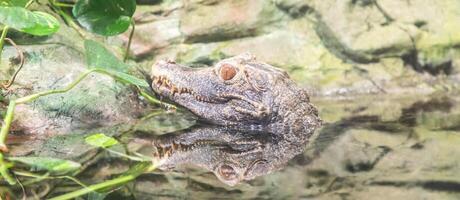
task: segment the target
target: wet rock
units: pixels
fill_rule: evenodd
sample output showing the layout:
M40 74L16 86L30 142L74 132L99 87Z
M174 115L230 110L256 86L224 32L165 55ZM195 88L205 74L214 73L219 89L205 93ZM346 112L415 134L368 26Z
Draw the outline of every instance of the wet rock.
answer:
M82 130L128 122L136 118L141 112L142 105L133 90L107 76L99 74L91 74L72 90L63 94L56 94L43 97L31 103L19 105L16 107L14 126L25 132L38 136L53 135L72 132L77 133L77 130ZM63 88L71 83L87 69L82 53L68 47L57 44L55 45L22 46L27 54L25 65L17 77L13 90L16 97L20 97L31 94L52 89L58 89ZM128 107L122 105L132 105Z
M388 20L373 3L367 4L355 4L354 1L330 1L326 2L318 1L312 1L311 5L315 11L315 15L317 19L317 25L316 30L326 46L339 57L361 63L377 62L378 56L383 54L390 55L403 55L407 49L412 47L412 43L410 35L412 28L405 26L400 29L400 25L393 24L389 24ZM375 39L384 35L386 36L385 40ZM382 24L386 24L384 27Z
M445 0L436 2L424 1L413 3L402 1L393 1L382 0L378 1L348 1L312 1L311 5L317 13L318 21L317 33L325 40L332 40L328 48L342 57L358 62L372 62L379 58L391 56L400 56L411 53L415 49L419 55L418 62L422 63L430 63L437 65L453 57L452 44L459 43L458 36L459 17L454 8L459 6L457 1L451 0ZM384 39L376 39L384 36ZM323 41L327 47L327 41Z
M159 19L154 19L150 21L144 22L138 22L136 25L136 29L134 33L131 49L131 56L134 56L136 58L142 58L150 55L157 50L161 49L166 47L172 43L179 41L181 38L181 34L179 30L179 20L174 18L163 18L159 17ZM122 39L126 45L128 43L130 30L124 34L123 33Z
M262 28L266 25L275 21L280 18L280 16L274 4L269 1L257 0L253 0L251 1L220 1L209 4L188 4L181 14L180 29L184 35L186 43L197 42L209 42L226 40L236 38L258 35Z
M293 18L297 18L302 17L306 14L312 11L310 5L311 1L297 0L272 0L279 9L285 12L290 16Z
M449 56L451 47L454 46L460 42L459 32L460 22L460 16L457 12L457 8L460 4L458 1L452 0L444 0L434 3L430 1L422 1L412 4L408 2L398 2L387 0L379 0L379 5L393 18L401 22L409 24L410 23L416 25L422 32L420 36L416 41L416 46L422 58L426 62L439 63L440 61L445 60Z
M255 55L258 59L276 66L283 66L287 69L291 70L295 70L295 68L305 68L306 70L314 68L320 68L323 63L320 63L322 56L328 53L319 45L319 41L311 37L293 32L288 30L289 31L277 31L264 35L248 39L244 39L232 42L224 46L221 51L226 55L230 56L237 55L245 51L249 52ZM269 51L266 49L272 49ZM305 70L304 73L308 73ZM298 73L303 73L299 71Z
M177 61L191 65L198 65L202 64L207 65L211 65L221 59L227 57L220 52L220 47L226 44L224 44L218 42L214 43L198 43L190 45L182 45L180 51L177 55Z

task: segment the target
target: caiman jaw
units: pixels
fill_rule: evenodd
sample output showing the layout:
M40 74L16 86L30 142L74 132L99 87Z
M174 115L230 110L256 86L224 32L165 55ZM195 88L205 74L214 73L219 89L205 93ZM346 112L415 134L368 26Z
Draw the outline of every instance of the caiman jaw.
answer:
M216 97L212 98L205 96L199 94L190 88L183 87L179 87L174 84L165 76L156 76L152 77L153 80L152 84L152 88L157 88L161 91L166 91L167 93L166 95L171 97L172 99L176 94L181 95L187 94L193 96L197 101L209 103L218 103L224 101L224 99L222 98Z
M155 149L154 155L153 156L158 159L162 159L170 157L172 154L182 152L188 152L192 151L197 148L201 148L205 146L212 146L228 154L238 155L239 154L246 154L255 152L260 151L261 145L260 143L247 142L247 143L240 141L235 141L235 145L252 145L249 147L245 147L240 149L238 148L233 148L226 143L221 141L211 140L198 140L193 143L189 144L183 144L179 142L173 141L168 142L156 141L152 143Z
M158 77L153 77L152 87L155 86L158 88L161 88L166 89L171 92L172 97L173 96L177 93L181 94L185 93L192 94L193 91L191 89L187 88L181 88L177 87L173 84L164 76L156 76Z
M167 158L171 156L172 154L180 152L186 152L194 150L196 148L201 147L207 145L213 146L217 146L221 145L218 142L209 140L204 140L200 141L197 141L191 144L183 144L172 141L170 143L154 142L153 145L155 149L154 156L155 158L160 159Z

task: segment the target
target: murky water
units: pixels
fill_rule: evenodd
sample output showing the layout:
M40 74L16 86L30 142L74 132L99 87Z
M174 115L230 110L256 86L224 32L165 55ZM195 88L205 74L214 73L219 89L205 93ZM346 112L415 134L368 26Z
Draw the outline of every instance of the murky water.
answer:
M317 131L312 142L307 145L305 152L291 159L285 168L232 187L223 183L211 172L196 166L187 166L171 171L159 171L142 175L133 182L110 193L105 199L293 199L306 199L310 198L329 199L460 199L460 113L459 98L455 95L437 95L433 96L390 97L386 96L359 96L351 98L313 98L313 102L319 109L320 114L325 123L323 127ZM180 113L156 116L137 127L137 131L124 135L121 140L127 142L126 149L152 155L152 146L135 142L140 138L149 139L151 135L150 129L155 128L157 135L189 127L195 123L192 116ZM90 160L88 167L78 178L85 183L100 182L129 169L133 163L106 153L94 157L98 151L84 151L79 157ZM79 187L75 183L63 181L54 189L54 193L62 193ZM59 143L61 151L75 150L75 142L68 147ZM45 148L52 147L52 142L48 142ZM56 151L48 150L56 155ZM56 185L56 181L49 184Z

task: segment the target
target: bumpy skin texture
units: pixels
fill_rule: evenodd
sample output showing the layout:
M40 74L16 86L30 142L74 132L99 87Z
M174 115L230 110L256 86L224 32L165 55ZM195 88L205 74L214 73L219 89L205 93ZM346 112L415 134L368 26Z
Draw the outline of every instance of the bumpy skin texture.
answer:
M214 172L219 179L230 185L234 185L243 180L249 180L277 169L285 165L289 159L302 152L311 135L322 124L317 111L310 103L307 93L293 82L285 72L266 63L258 62L251 54L244 54L223 60L212 67L204 68L192 68L180 65L170 61L160 61L152 67L152 87L155 92L188 109L196 115L213 126L195 128L173 136L165 136L154 142L158 150L157 156L164 159L163 168L173 168L178 165L189 163L195 164Z

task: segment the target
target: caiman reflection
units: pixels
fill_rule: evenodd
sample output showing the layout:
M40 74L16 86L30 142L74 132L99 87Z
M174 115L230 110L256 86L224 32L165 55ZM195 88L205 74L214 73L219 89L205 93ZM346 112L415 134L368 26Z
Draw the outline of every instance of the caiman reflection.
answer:
M165 97L189 110L196 115L203 121L214 126L194 128L181 134L176 134L159 139L154 143L158 150L157 156L164 160L162 168L173 168L182 164L195 164L214 172L221 181L230 185L234 185L243 180L250 180L257 176L263 175L280 168L290 159L303 151L312 134L321 124L316 108L311 105L306 91L296 85L285 72L268 64L256 61L254 57L248 54L244 54L223 60L212 67L196 69L180 65L170 61L161 61L155 64L152 69L152 89L159 95Z
M164 161L159 169L166 170L189 164L195 165L211 171L223 182L230 185L234 185L244 180L250 180L258 176L264 175L281 168L293 157L302 152L307 141L291 142L278 135L265 132L255 131L239 130L228 127L212 126L198 126L180 133L168 134L158 138L153 142L156 149L155 156Z

